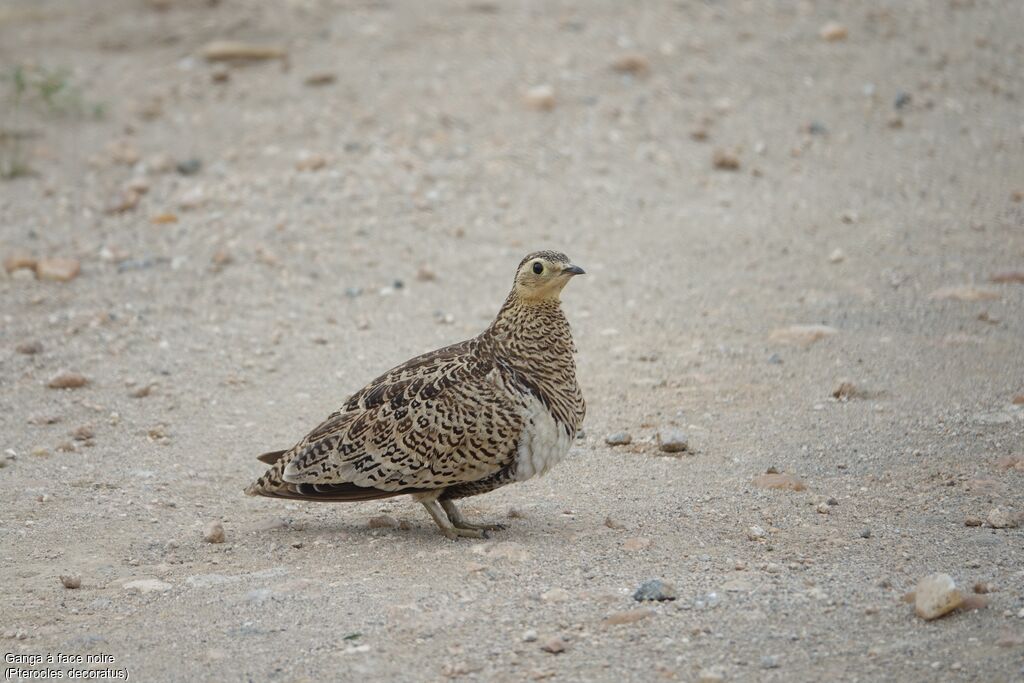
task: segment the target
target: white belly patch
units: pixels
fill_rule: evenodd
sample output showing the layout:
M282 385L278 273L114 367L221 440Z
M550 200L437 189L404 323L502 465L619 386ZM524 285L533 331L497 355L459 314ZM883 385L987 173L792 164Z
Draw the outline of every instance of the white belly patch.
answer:
M557 423L540 400L531 395L523 402L523 413L526 420L526 425L518 445L515 477L517 481L524 481L533 477L544 474L565 457L570 448L572 437L563 426Z

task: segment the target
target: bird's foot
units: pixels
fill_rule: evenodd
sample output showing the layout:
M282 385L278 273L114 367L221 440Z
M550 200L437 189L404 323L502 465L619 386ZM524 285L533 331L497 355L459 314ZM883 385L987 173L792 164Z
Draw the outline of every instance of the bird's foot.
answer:
M457 527L442 529L442 533L450 540L455 540L461 538L487 539L489 536L486 530L473 528L473 529Z
M435 499L420 501L445 536L452 540L462 537L464 538L485 539L489 537L485 526L471 525L465 522L451 501L446 501L443 505ZM451 519L451 515L447 510L455 510L455 519Z
M495 523L493 524L478 524L470 522L465 518L452 500L441 500L440 504L452 526L458 529L467 530L492 531L500 531L506 529L505 525Z

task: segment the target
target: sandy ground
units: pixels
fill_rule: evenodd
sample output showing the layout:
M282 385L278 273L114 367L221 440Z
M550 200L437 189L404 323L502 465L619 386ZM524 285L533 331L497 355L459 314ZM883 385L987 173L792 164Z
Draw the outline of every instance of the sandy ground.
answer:
M40 280L25 268L0 275L0 630L5 654L106 654L134 680L318 681L325 680L1021 680L1024 676L1024 528L997 528L1024 513L1024 378L1024 206L1024 4L1010 0L871 2L383 2L197 0L7 1L0 6L4 152L32 174L0 183L0 256L78 259L82 272L69 282ZM254 455L290 445L368 380L409 356L479 333L499 307L521 255L538 248L559 248L589 270L564 292L590 414L569 459L547 477L467 501L468 514L510 524L486 542L446 541L411 500L321 507L244 497L241 489L264 469ZM924 622L901 598L929 573L947 572L968 595L981 582L987 607ZM288 57L244 64L209 64L201 48L220 38L280 46ZM654 577L674 583L677 600L639 605L632 592ZM771 468L801 479L805 491L762 489L753 480ZM670 427L688 434L689 453L661 455L654 434ZM826 325L835 332L813 342L792 337L791 325ZM73 390L46 387L60 371L82 373L89 384ZM227 541L204 543L204 524L221 520ZM19 64L30 79L16 104L12 74ZM606 435L629 431L632 445L609 447ZM831 397L843 380L856 388L848 401ZM59 575L79 577L80 589L63 588ZM60 72L56 94L39 80ZM400 526L369 527L382 514Z

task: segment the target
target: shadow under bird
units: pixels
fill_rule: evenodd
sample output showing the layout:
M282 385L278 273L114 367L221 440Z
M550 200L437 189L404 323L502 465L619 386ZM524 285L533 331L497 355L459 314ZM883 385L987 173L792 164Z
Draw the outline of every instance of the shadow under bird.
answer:
M414 358L373 380L291 449L258 456L273 467L244 491L249 495L322 502L366 501L408 494L422 504L445 536L481 538L502 525L469 523L462 515L454 501L544 474L567 454L585 415L585 402L576 380L575 353L570 327L560 307L560 293L570 279L585 272L557 251L530 253L518 266L512 289L491 325L476 337Z

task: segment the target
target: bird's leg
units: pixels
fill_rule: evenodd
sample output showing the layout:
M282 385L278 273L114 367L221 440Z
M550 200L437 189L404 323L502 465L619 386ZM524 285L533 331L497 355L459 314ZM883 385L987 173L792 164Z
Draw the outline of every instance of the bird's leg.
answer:
M444 534L448 538L453 540L459 537L478 538L486 538L487 536L484 530L473 528L464 528L456 526L445 513L445 511L435 498L430 500L420 500L421 503Z
M506 528L503 524L477 524L468 522L457 507L452 499L441 499L440 504L447 516L453 526L458 529L471 530L484 530L493 531L502 530Z

